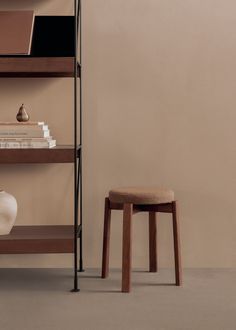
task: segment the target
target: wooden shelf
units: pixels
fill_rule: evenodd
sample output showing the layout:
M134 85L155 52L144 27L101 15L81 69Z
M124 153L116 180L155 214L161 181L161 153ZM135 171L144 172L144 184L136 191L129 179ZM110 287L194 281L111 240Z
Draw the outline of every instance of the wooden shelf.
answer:
M40 254L49 253L74 253L74 245L73 241L74 233L74 226L65 226L63 225L53 226L15 226L9 235L0 236L0 254L27 254L36 253Z
M0 57L0 77L14 77L18 78L25 77L74 77L74 57ZM78 76L80 76L80 67L78 63Z
M34 28L32 42L31 53L27 56L14 55L10 56L2 55L0 57L0 77L70 77L74 77L75 70L74 66L75 56L75 46L74 42L75 38L74 34L75 30L75 21L74 16L35 16ZM77 69L79 78L80 75L80 67L79 63Z
M48 163L74 163L74 146L58 146L50 149L0 149L0 164L27 164Z

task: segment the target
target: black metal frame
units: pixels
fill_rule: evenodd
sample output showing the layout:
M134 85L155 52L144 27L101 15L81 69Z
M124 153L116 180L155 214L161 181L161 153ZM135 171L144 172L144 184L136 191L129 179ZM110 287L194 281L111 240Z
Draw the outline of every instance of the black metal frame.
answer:
M82 201L83 203L82 194L82 26L81 13L82 11L81 0L74 0L74 7L75 29L75 39L74 41L75 45L74 68L74 287L72 292L79 292L78 271L83 273L83 255L82 226L83 218ZM79 104L79 125L80 129L79 136L79 147L78 144L78 131L77 133L78 125L78 92L77 88L78 86L77 82L78 76L78 69L80 70L80 82L79 95L80 99ZM79 269L78 268L78 237L80 240ZM79 49L80 64L79 69L78 66L78 45L80 50Z

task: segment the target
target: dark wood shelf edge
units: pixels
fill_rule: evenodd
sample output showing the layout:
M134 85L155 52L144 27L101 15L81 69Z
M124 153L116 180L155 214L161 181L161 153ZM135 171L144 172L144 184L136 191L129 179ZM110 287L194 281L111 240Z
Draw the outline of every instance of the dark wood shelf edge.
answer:
M63 225L47 226L15 226L9 235L0 236L0 254L39 254L70 253L74 253L74 226Z
M72 78L75 76L74 65L75 57L4 57L0 56L0 78L63 78ZM80 75L81 67L79 62L77 62L77 76L79 79Z
M58 147L47 149L0 149L0 164L37 164L60 163L73 163L75 154L74 153L75 149L72 145L66 146L60 146L56 146ZM79 157L80 153L81 146L79 144L77 147L77 157Z

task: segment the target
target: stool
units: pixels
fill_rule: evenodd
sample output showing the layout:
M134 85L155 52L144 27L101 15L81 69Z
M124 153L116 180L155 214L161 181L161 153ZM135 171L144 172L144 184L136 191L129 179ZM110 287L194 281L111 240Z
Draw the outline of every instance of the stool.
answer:
M107 278L109 271L109 254L110 236L111 214L111 210L123 210L123 236L122 259L122 292L130 292L131 286L131 271L132 237L132 215L139 212L149 212L149 272L157 272L157 235L156 213L162 212L172 214L173 228L174 251L175 265L175 285L180 286L182 282L181 273L180 243L177 210L177 202L174 198L174 192L166 189L152 188L122 188L111 190L108 197L105 200L104 228L103 243L102 272L102 278Z

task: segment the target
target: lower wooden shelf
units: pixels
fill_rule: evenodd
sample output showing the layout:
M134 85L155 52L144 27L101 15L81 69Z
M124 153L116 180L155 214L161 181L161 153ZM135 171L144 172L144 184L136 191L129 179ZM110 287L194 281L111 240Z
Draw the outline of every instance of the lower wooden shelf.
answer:
M0 236L0 254L29 254L62 253L74 253L74 226L70 225L41 225L39 226L15 226L9 235Z

